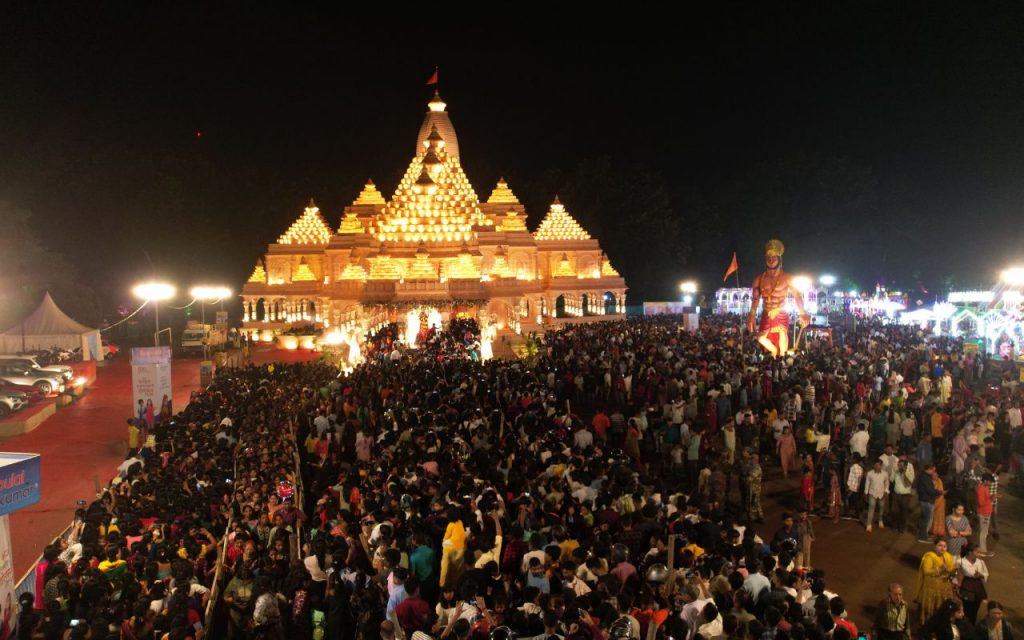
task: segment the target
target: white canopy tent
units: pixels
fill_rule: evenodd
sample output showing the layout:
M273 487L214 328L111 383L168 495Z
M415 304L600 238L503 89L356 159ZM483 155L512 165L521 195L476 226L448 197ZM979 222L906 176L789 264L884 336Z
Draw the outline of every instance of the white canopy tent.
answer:
M57 347L70 350L82 348L83 360L102 359L102 345L99 330L87 327L77 322L64 313L55 303L47 291L37 308L20 322L14 325L0 335L0 353L12 353Z

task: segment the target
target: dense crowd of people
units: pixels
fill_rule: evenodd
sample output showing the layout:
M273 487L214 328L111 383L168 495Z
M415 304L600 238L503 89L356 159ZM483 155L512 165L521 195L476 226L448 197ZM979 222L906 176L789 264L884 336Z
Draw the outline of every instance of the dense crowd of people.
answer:
M998 537L999 479L1019 472L1024 450L1019 390L1011 371L986 371L990 361L964 353L959 341L927 336L914 329L863 322L786 358L768 360L738 333L736 318L704 318L699 332L682 331L678 316L575 325L546 333L537 356L522 361L480 360L475 322L428 330L418 349L404 349L396 326L382 329L369 341L366 363L346 375L325 364L279 364L226 368L178 414L148 427L101 498L81 508L68 538L46 549L21 615L21 637L154 639L249 638L448 640L525 638L587 640L853 640L862 628L884 640L911 638L1012 640L1013 628L986 589L991 540ZM905 532L927 543L916 585L890 584L873 620L852 620L836 585L813 560L815 529L844 518ZM760 498L768 467L799 478L768 529Z

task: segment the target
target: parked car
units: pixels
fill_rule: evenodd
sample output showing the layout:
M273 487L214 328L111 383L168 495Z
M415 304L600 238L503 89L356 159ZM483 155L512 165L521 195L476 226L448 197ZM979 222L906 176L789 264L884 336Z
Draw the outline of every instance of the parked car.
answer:
M66 381L70 381L74 376L73 370L70 366L58 364L54 364L46 366L40 364L36 357L29 355L0 355L0 364L11 363L37 369L58 375Z
M28 385L22 385L0 380L0 394L8 393L11 394L20 394L24 396L29 405L42 400L46 397L39 389L34 386Z
M24 394L11 392L0 392L0 418L5 417L25 407L28 403L25 398Z
M20 362L0 359L0 380L21 385L29 385L34 387L45 395L49 395L54 392L63 393L65 386L63 378L59 374L27 366Z

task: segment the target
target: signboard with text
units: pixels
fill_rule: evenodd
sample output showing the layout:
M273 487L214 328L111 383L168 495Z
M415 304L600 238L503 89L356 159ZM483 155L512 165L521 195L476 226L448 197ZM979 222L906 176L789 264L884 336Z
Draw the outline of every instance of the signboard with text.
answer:
M8 515L0 515L0 605L3 609L0 619L5 621L6 626L3 631L9 634L3 637L22 637L14 635L19 617L16 611L18 604L15 594L14 569L10 538L10 524Z
M172 399L171 356L170 347L146 347L132 349L131 359L132 363L132 415L143 419L151 402L154 413L159 413L163 398Z
M0 515L5 515L37 503L40 498L40 458L38 454L16 453L0 453Z

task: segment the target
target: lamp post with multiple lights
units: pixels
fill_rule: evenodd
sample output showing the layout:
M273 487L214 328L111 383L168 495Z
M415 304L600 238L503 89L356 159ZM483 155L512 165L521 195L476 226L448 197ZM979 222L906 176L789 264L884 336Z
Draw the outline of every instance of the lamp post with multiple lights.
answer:
M161 332L159 324L159 305L160 301L169 300L175 295L176 290L174 286L166 283L158 282L146 282L135 286L132 291L136 297L154 305L155 328L154 337L154 346L159 346L159 336Z

